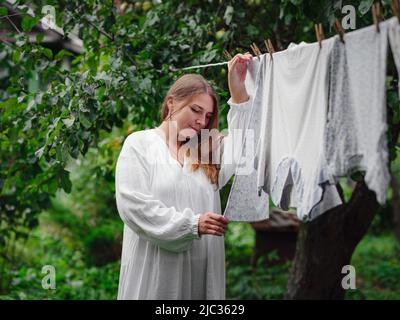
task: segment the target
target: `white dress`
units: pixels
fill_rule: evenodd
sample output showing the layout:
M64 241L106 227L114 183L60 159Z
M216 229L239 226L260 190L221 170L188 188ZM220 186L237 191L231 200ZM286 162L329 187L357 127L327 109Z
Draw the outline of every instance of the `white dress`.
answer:
M211 184L201 168L193 172L187 160L183 166L173 158L163 137L153 128L132 133L126 139L116 164L116 201L119 214L124 223L123 243L118 295L118 299L225 299L225 267L224 238L210 235L198 235L198 222L200 215L206 212L221 214L221 207L219 189L215 184ZM236 129L246 128L250 113L252 97L247 101L236 105L229 98L230 109L228 113L228 132L220 148L231 152L222 152L221 167L219 178L219 188L223 187L235 171L235 162L240 156L243 138Z

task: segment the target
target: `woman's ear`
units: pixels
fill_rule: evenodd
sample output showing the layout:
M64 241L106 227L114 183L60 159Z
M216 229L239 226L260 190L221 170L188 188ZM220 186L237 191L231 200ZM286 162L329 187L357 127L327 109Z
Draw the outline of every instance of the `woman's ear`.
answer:
M173 112L173 97L171 96L170 95L167 99L168 115L171 115Z

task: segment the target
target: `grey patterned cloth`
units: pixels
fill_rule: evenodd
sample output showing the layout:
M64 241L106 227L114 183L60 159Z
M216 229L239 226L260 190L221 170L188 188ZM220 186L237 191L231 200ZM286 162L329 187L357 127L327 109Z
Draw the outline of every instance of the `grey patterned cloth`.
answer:
M266 107L262 102L262 92L258 91L263 89L264 77L269 74L270 60L269 56L265 54L260 56L260 61L255 57L250 61L247 72L245 84L248 94L253 97L252 111L248 125L240 162L237 166L233 183L225 210L224 215L232 221L249 221L253 222L266 219L269 215L269 199L268 194L262 192L259 196L257 186L257 165L258 161L257 154L257 150L259 146L262 108Z
M355 171L365 171L365 181L369 189L375 191L378 203L385 204L386 194L390 179L388 164L388 158L385 84L387 53L388 21L380 23L380 33L376 32L374 25L345 34L345 44L341 43L336 36L331 58L330 71L330 87L328 120L325 133L325 153L330 173L333 177L346 176Z

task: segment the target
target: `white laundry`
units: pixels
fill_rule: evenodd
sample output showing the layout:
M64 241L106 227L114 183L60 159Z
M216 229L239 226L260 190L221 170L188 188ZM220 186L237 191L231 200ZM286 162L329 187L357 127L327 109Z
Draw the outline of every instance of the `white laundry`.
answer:
M297 45L293 43L286 50L274 53L269 82L264 82L263 99L266 106L262 121L260 152L258 171L258 187L269 193L275 205L285 210L295 206L298 217L303 220L309 220L342 203L333 180L329 176L325 166L323 142L328 100L328 67L329 55L332 48L333 39L322 40L322 48L316 43L307 43L303 42Z
M328 122L326 127L325 146L325 152L331 175L335 177L346 176L355 171L366 171L364 179L369 189L375 192L379 203L384 204L386 199L386 194L390 179L388 159L386 107L386 91L385 87L387 52L387 30L388 22L380 23L380 33L376 32L374 25L362 29L347 33L344 38L345 44L341 43L336 36L332 52L331 65L330 92Z
M258 89L259 85L264 83L264 77L268 76L269 72L270 61L269 57L265 54L260 56L260 60L255 57L250 61L247 70L245 84L248 94L253 97L250 120L246 129L246 134L240 160L237 166L233 183L231 189L224 214L230 221L259 221L268 218L269 212L269 199L268 194L262 192L259 197L257 186L257 166L258 160L256 152L260 140L261 118L262 110L265 106L262 103Z
M198 223L200 215L206 212L213 212L221 214L221 207L219 190L215 185L210 184L202 169L192 172L188 160L182 166L171 155L165 140L155 128L133 133L126 138L117 162L116 171L116 198L118 211L124 223L124 229L118 299L225 299L225 265L224 238L210 235L198 236ZM223 139L225 146L238 150L235 138L231 133L235 129L245 128L250 115L251 100L240 104L231 104L231 98L228 102L231 106L228 115L229 134ZM231 165L224 165L227 154L223 154L219 179L219 188L227 182L234 172L235 167ZM237 157L240 152L236 150L233 155Z

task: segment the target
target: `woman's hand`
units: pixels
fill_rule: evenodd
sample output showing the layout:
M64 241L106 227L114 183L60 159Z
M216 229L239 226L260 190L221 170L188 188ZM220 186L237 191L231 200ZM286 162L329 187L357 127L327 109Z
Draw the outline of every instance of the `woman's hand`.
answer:
M237 103L241 103L247 101L249 97L245 87L245 81L248 63L252 59L252 55L249 53L244 54L237 54L229 61L228 66L228 84L232 101L232 102Z
M198 227L198 231L199 235L206 234L221 236L225 233L229 220L223 216L215 213L209 212L208 212L201 215L200 216Z

